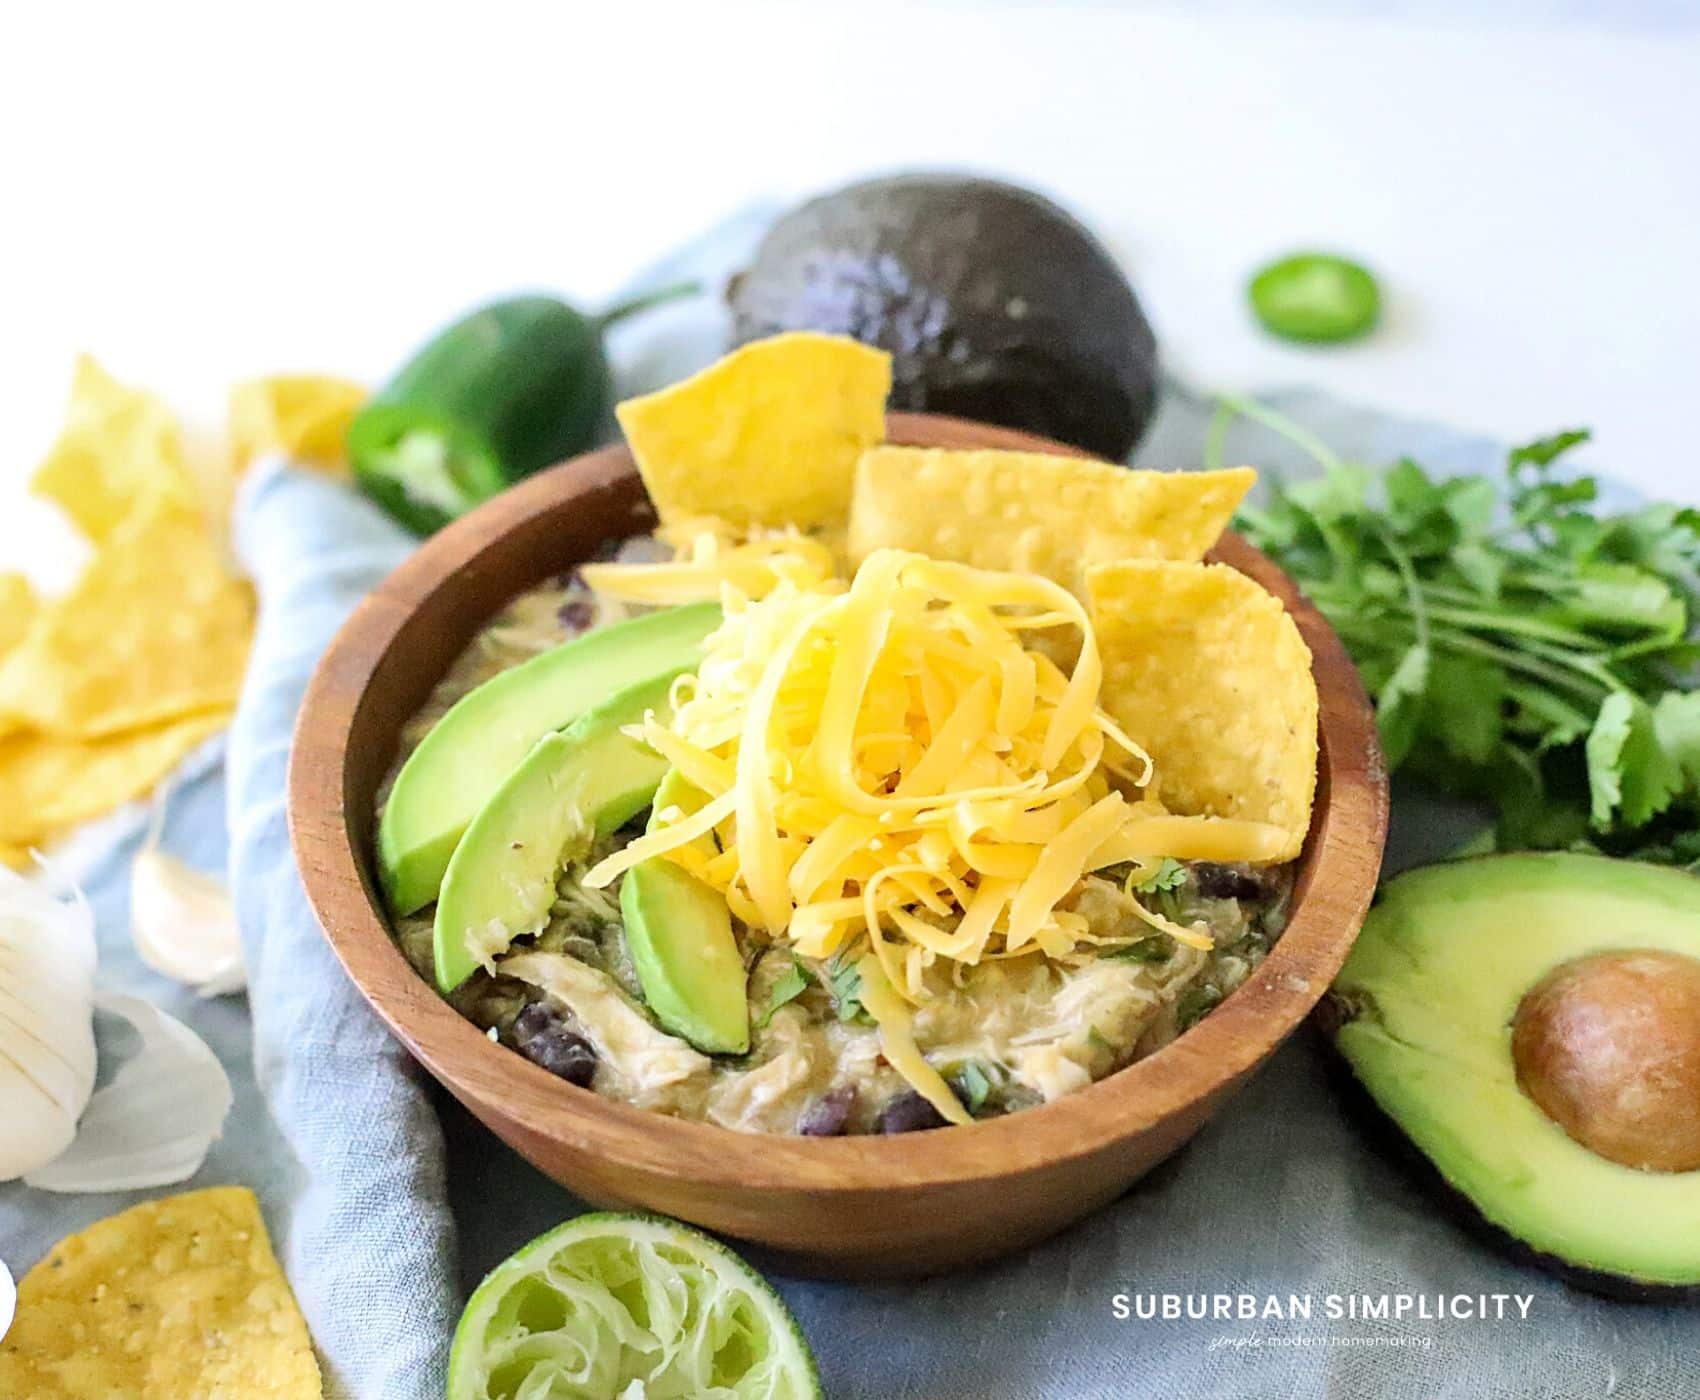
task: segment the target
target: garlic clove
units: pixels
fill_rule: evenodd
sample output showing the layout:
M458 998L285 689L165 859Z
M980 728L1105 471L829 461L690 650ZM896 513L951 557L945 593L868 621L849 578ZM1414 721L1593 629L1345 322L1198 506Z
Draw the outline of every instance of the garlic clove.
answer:
M151 845L136 856L131 877L131 932L138 954L148 966L209 996L240 990L246 985L237 923L231 901L222 883Z

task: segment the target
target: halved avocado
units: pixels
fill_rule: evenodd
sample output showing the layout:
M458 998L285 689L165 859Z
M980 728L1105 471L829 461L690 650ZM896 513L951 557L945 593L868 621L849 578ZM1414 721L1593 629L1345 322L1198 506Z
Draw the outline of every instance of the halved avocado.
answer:
M541 929L549 918L561 869L571 855L587 849L594 837L616 830L649 805L668 765L653 749L621 732L653 709L664 719L670 716L669 691L675 671L624 689L565 730L545 736L499 786L470 823L449 860L435 914L434 951L436 979L443 992L451 991L487 959L505 950L515 937Z
M1354 1079L1450 1189L1511 1252L1592 1290L1636 1298L1692 1297L1700 1286L1700 894L1700 878L1675 870L1581 854L1531 853L1458 861L1410 871L1386 885L1331 993L1325 1020Z
M812 330L850 336L893 355L890 407L951 414L1021 428L1072 443L1109 460L1125 459L1155 412L1159 379L1156 340L1133 290L1112 255L1084 226L1046 197L1001 181L948 173L912 173L861 181L809 201L782 217L765 236L750 265L727 289L737 346L787 331Z
M700 655L700 642L721 621L718 604L702 603L667 609L595 630L503 672L468 693L443 716L403 765L381 815L377 840L380 875L392 913L409 914L437 899L450 859L468 826L498 787L546 734L563 729L618 690L694 666Z
M646 1001L662 1026L708 1054L743 1054L749 1047L747 976L731 926L730 914L724 896L671 861L659 857L641 861L625 874L621 888L621 908L627 944ZM671 770L654 795L654 812L661 813L674 806L690 813L702 804L702 794Z

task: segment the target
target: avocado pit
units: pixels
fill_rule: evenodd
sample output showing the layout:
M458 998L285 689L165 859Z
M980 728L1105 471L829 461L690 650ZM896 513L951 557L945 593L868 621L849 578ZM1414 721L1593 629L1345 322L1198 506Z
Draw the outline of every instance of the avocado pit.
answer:
M1611 1162L1648 1171L1688 1172L1700 1169L1700 958L1665 951L1631 950L1586 955L1559 965L1522 998L1512 1022L1512 1054L1518 1083L1533 1102L1577 1143Z

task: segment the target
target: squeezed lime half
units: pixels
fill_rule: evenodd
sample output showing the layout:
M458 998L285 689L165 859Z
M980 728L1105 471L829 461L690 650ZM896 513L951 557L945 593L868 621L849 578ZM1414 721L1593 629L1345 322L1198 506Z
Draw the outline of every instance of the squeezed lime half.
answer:
M771 1286L729 1249L694 1229L660 1217L620 1213L591 1213L576 1218L528 1243L490 1273L473 1294L457 1326L449 1366L447 1400L818 1400L822 1393L814 1359L793 1316Z

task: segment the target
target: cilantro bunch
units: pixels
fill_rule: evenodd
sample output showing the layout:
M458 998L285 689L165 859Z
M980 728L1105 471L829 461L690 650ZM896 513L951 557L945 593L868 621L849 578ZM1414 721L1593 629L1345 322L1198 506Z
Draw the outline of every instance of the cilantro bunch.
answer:
M1407 458L1379 472L1344 461L1303 429L1255 402L1224 398L1206 448L1207 462L1218 463L1227 426L1237 414L1253 418L1302 446L1323 468L1317 479L1275 484L1267 506L1242 508L1237 528L1295 579L1341 635L1374 698L1388 764L1448 792L1486 800L1496 808L1499 849L1584 848L1680 864L1700 864L1700 694L1694 690L1700 654L1691 626L1700 589L1700 511L1660 503L1625 513L1598 513L1596 479L1563 471L1562 459L1590 435L1569 431L1512 450L1502 476L1435 477Z

